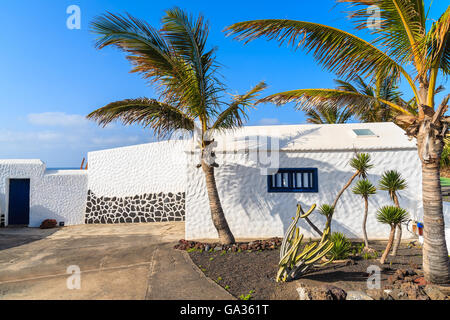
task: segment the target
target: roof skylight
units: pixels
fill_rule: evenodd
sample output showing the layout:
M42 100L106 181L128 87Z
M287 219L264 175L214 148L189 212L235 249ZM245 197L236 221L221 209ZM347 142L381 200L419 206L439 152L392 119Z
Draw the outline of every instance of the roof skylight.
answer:
M376 137L375 133L372 130L368 129L353 129L353 131L356 135L358 137Z

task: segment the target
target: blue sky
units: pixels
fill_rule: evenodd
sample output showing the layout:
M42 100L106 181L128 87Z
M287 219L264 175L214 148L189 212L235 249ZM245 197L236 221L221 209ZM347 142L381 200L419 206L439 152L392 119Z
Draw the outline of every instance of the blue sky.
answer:
M40 158L50 167L77 167L89 151L153 141L152 133L137 127L124 127L117 123L103 129L85 119L85 115L97 108L116 100L146 96L155 97L154 92L138 75L129 73L130 66L122 53L113 49L95 50L94 45L95 36L89 32L89 23L96 16L108 11L119 13L127 12L158 26L165 9L178 6L195 14L201 12L210 20L209 46L218 46L217 58L224 66L221 71L232 93L244 92L261 80L265 80L269 86L267 94L298 88L333 87L334 75L322 70L310 56L301 51L294 52L273 42L259 40L246 45L225 37L222 31L226 26L239 21L264 18L285 18L318 22L354 32L346 17L343 6L334 7L334 0L257 1L249 0L210 1L202 0L165 1L73 0L15 0L2 3L0 18L1 63L0 92L0 158ZM249 125L268 124L294 124L305 123L303 112L295 111L291 104L281 107L265 104L250 113ZM69 5L78 5L81 10L81 30L69 30L66 26L67 15L66 10ZM436 19L449 3L444 0L435 0L429 17ZM403 85L407 98L411 93ZM364 32L357 32L361 36L368 38Z

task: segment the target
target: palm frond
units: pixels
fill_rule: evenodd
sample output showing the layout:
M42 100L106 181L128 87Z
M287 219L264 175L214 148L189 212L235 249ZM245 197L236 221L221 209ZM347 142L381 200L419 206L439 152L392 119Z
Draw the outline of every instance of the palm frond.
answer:
M90 113L87 118L97 121L101 125L105 126L110 123L116 121L121 121L124 125L139 124L154 130L155 134L161 137L166 137L175 131L181 129L193 131L195 124L192 117L177 108L153 99L142 98L136 99L129 99L113 102Z
M434 100L435 94L439 87L436 89L437 82L439 71L441 71L445 77L450 74L450 6L448 6L446 10L437 21L433 23L429 31L419 44L417 51L420 52L424 52L421 57L421 61L423 68L419 74L421 77L427 79L428 92L427 97L426 105L434 109Z
M371 1L359 0L338 0L336 1L349 3L357 9L351 13L350 17L354 22L357 29L368 29L373 34L378 35L374 43L378 44L386 49L388 54L403 63L413 62L419 72L422 68L419 58L421 55L417 51L417 45L426 34L426 21L424 4L422 0L375 0ZM373 13L367 8L374 5L379 12L379 19L377 27L374 28L367 22L373 18Z
M256 100L260 93L267 88L266 82L262 81L246 93L242 95L237 95L233 97L233 101L230 103L229 107L222 112L217 118L213 125L212 124L212 129L220 130L225 129L232 129L243 125L244 121L248 119L247 112L248 108L252 108L258 103Z
M308 52L312 52L313 56L319 63L323 64L325 68L341 77L352 78L357 74L374 76L378 74L382 76L403 74L409 78L403 67L371 43L344 31L335 28L320 24L308 22L280 19L267 19L265 20L255 20L236 23L226 28L228 36L235 35L235 39L243 41L247 43L263 36L270 40L275 40L282 44L286 42L294 48L304 47Z
M337 109L329 106L326 104L322 106L319 106L315 109L311 109L306 112L307 117L306 121L310 123L319 124L332 124L345 123L350 120L353 115L352 111L346 107Z
M425 68L422 72L425 76L425 72L431 69L435 68L434 72L437 73L438 69L442 71L444 75L450 75L450 6L448 6L446 10L437 21L433 23L427 34L420 43L419 47L427 51L422 58L422 62Z
M394 103L377 97L366 95L356 92L345 91L336 89L298 89L279 93L266 97L260 101L265 102L271 102L279 105L294 101L299 109L307 111L312 108L328 103L331 107L336 108L348 106L350 110L356 114L361 114L372 108L375 103L383 103L403 114L412 115L409 111Z
M155 85L160 95L160 100L168 104L175 104L182 108L188 108L199 117L205 114L205 108L209 107L212 115L216 112L216 94L222 89L217 82L211 81L208 85L209 99L207 106L198 81L209 82L203 79L204 75L198 74L192 62L184 59L183 54L177 52L177 47L169 42L174 39L155 29L146 22L129 15L124 16L108 13L93 20L90 30L99 35L96 46L101 49L107 46L116 46L127 54L127 58L134 66L131 72L140 73L144 79ZM202 57L204 65L214 65L214 55L206 52Z
M215 60L215 48L207 51L206 47L207 39L209 32L209 24L201 14L195 20L192 15L188 15L179 8L174 8L166 11L166 15L162 18L163 26L161 32L170 44L174 51L195 70L196 82L198 94L197 96L199 100L194 103L204 109L203 115L206 117L208 108L214 108L218 107L217 94L223 90L216 85L221 83L216 75L218 66Z

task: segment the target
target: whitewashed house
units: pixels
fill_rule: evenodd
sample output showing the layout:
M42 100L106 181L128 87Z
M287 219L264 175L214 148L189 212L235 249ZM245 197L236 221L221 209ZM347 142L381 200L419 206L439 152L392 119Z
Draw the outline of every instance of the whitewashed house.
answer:
M400 193L400 204L409 211L411 218L421 219L421 167L414 140L408 140L402 129L391 123L335 124L332 125L249 126L215 137L216 175L218 189L226 217L235 236L239 238L257 238L282 236L296 210L296 204L300 203L307 209L313 204L331 203L338 192L353 173L348 163L356 152L368 152L375 167L369 171L369 180L376 185L383 171L396 169L401 172L408 182L408 189ZM0 160L0 207L4 225L22 224L37 228L44 219L52 218L67 225L86 223L123 223L185 220L186 239L205 238L216 238L217 234L211 221L203 171L199 166L199 155L192 140L158 142L92 152L88 154L89 170L48 171L40 160ZM364 202L349 189L343 195L337 205L332 227L334 231L340 231L353 238L360 236ZM380 191L369 199L368 235L372 238L386 238L389 228L375 220L376 208L392 203L385 191ZM324 218L316 212L309 217L319 228L323 228ZM301 220L302 232L307 236L315 236L310 227ZM24 203L21 199L29 199L29 203Z

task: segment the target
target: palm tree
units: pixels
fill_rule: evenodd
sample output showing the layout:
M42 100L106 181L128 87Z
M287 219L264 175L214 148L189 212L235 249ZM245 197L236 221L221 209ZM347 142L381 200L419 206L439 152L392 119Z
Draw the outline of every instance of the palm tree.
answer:
M424 225L424 242L423 267L426 280L433 283L447 283L450 279L450 264L446 246L440 180L440 162L444 139L450 118L445 115L450 94L445 96L439 106L435 105L436 86L440 75L446 76L450 75L450 5L444 13L427 28L426 22L428 18L423 0L338 0L357 7L350 17L355 23L356 29L364 29L374 34L373 40L367 41L348 32L332 27L316 23L281 19L269 19L240 22L227 27L228 35L234 34L236 39L248 42L264 36L268 39L290 44L294 48L304 48L313 55L317 62L341 78L348 80L354 79L358 75L373 82L392 76L398 79L405 79L414 96L410 105L415 105L418 110L416 114L403 105L376 96L336 89L303 89L287 91L269 96L262 101L280 104L295 100L299 109L307 110L328 102L335 107L356 106L361 109L370 110L383 103L399 114L396 119L405 128L408 135L417 139L418 153L422 166ZM366 8L375 4L380 10L379 28L373 28L368 22L372 12Z
M126 53L128 59L134 66L132 72L138 73L151 84L155 84L159 94L159 100L147 98L129 99L113 102L89 114L88 118L96 120L99 124L105 126L116 119L126 125L139 124L152 129L159 138L167 137L175 131L181 129L191 132L197 131L201 153L199 166L204 170L212 220L220 239L223 244L235 243L235 239L226 221L219 197L215 181L214 170L217 165L214 160L214 152L211 150L214 132L240 127L247 118L247 109L254 106L258 95L266 86L263 81L245 94L233 96L232 102L226 103L220 100L225 88L218 78L217 71L218 67L215 56L215 49L207 49L206 43L209 29L207 21L200 14L196 20L178 8L167 10L162 20L163 26L159 31L147 23L129 15L124 16L109 13L96 18L92 23L92 31L98 35L96 47L100 49L109 46L114 46Z
M408 104L401 99L401 94L398 90L396 79L391 76L384 79L379 78L374 84L368 83L358 75L355 75L354 80L350 81L346 81L337 79L335 81L337 84L336 90L345 91L353 93L359 93L368 96L381 99L403 105L407 105ZM348 109L352 110L356 117L362 122L388 122L395 121L395 117L399 115L397 111L392 109L387 104L376 101L368 110L365 105L358 105L358 104L349 106Z
M401 174L397 171L393 170L389 170L384 172L381 177L379 184L379 189L388 191L390 197L396 206L400 208L398 197L398 191L406 189L407 185L406 180L402 178ZM400 223L397 227L397 235L392 252L392 256L396 256L399 247L401 242L402 234L402 227Z
M376 193L376 189L371 182L366 179L363 179L358 181L356 185L353 189L352 191L356 194L361 196L364 200L365 205L364 216L362 226L363 233L364 237L365 247L366 250L369 250L369 246L366 228L366 225L368 213L368 200L369 196L374 194Z
M380 262L383 265L391 248L394 240L396 226L406 221L408 217L408 214L406 210L398 207L392 206L384 206L378 210L377 215L377 220L381 223L390 225L391 229L389 239L385 251L381 257Z
M347 108L343 108L342 110L331 107L325 105L320 107L315 110L311 109L306 112L307 117L306 121L310 123L317 124L333 124L346 123L352 117L353 113Z

